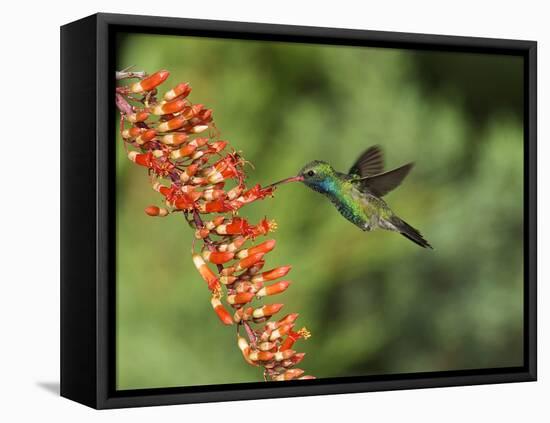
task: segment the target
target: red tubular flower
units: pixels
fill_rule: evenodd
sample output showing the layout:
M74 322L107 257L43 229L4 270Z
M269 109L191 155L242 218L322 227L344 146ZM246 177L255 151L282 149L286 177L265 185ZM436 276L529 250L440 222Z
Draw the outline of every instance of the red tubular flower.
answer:
M291 268L291 266L282 266L262 273L253 277L252 280L254 282L264 282L274 280L287 275Z
M304 373L304 371L300 369L290 369L288 370L282 374L277 375L273 377L273 380L278 381L284 381L296 379Z
M268 240L256 246L246 249L244 249L238 252L237 255L238 258L243 259L251 255L258 253L266 253L270 252L274 248L276 244L276 240Z
M211 299L211 304L217 316L219 317L220 321L226 325L231 325L233 324L233 320L230 314L225 308L218 297L214 295Z
M146 131L144 130L146 129L133 126L127 129L126 129L121 132L121 135L123 139L128 140L134 139L138 136L143 132Z
M221 276L219 279L220 283L227 285L233 284L237 279L237 277L233 276Z
M215 232L220 235L242 235L246 234L248 229L250 226L246 220L239 217L235 217L232 221L219 225L215 228Z
M230 304L245 304L249 302L254 298L254 294L252 293L238 293L240 294L228 295L227 298L227 302Z
M167 209L156 207L158 206L149 206L145 208L145 213L150 216L157 217L164 217L168 215L169 213Z
M214 264L223 264L229 261L234 258L234 253L228 252L218 252L204 251L202 255L205 260L210 262Z
M198 118L202 121L205 122L210 122L212 119L212 110L210 109L206 109L208 110L203 110L198 114Z
M260 308L255 309L252 314L253 317L258 318L266 317L271 316L274 314L278 313L284 305L285 304L272 304L270 305L266 305Z
M140 93L145 91L149 91L153 89L165 81L169 77L169 72L165 70L161 70L130 86L130 91L133 93Z
M173 159L178 159L183 158L189 156L194 153L196 149L196 145L187 144L187 145L177 150L175 150L170 153L170 157Z
M242 321L246 321L250 319L252 315L253 309L252 307L243 307L238 309L235 313L233 318L236 323L241 323Z
M170 90L165 93L164 98L166 101L172 100L178 97L183 98L187 97L191 91L191 87L186 83L181 83L177 85L177 86Z
M198 164L190 164L180 175L180 180L185 183L185 182L189 181L190 178L194 176L198 169Z
M308 332L306 328L302 328L297 332L289 331L287 338L283 341L280 347L280 350L283 351L291 348L298 339L302 338L306 339L310 337L310 333Z
M277 325L292 324L295 322L299 315L297 314L299 313L291 313L281 318L277 323L276 321Z
M210 232L207 228L201 228L196 230L195 235L196 239L203 239L209 236Z
M246 258L240 260L237 264L235 268L236 271L240 271L251 267L262 259L265 254L260 252L246 257Z
M171 131L176 130L183 127L187 120L184 116L178 116L172 119L161 123L157 126L157 130L160 132L167 132Z
M256 295L259 297L273 295L278 294L283 292L287 289L290 284L290 281L281 281L268 286L264 287L258 291Z
M261 235L264 235L277 229L277 224L272 220L270 221L266 219L263 219L259 224L252 228L251 229L249 233L251 237L255 238Z
M164 144L177 146L187 141L188 139L188 135L186 134L167 134L160 138L160 141Z
M135 139L136 144L141 145L153 140L155 138L156 134L155 130L149 129L151 130L145 130L138 135Z
M263 351L269 351L275 349L277 346L278 345L274 342L263 342L259 344L259 349Z
M187 104L186 100L180 99L176 99L171 101L157 105L151 108L151 113L158 115L164 115L177 113L184 109Z
M129 152L128 157L131 161L141 166L147 167L151 167L152 163L152 153L148 152L149 153L140 154L134 151L130 151L132 152Z
M228 251L233 252L237 250L246 242L246 238L242 237L237 237L232 240L232 242L225 244L221 244L218 246L218 250L221 251Z
M274 358L274 354L270 352L266 351L251 351L248 356L250 360L255 361L269 361L273 359Z
M198 271L201 276L207 283L210 290L214 292L220 289L218 278L206 264L203 259L199 254L193 254L193 262Z
M275 248L275 240L268 240L255 245L244 246L249 241L275 230L277 226L275 222L266 218L254 225L233 213L248 204L273 195L273 187L263 188L258 184L248 188L245 183L246 177L244 170L245 159L234 150L228 153L229 142L217 138L218 132L213 122L213 112L202 104L192 103L188 98L192 88L186 83L180 83L159 97L157 89L168 77L168 71L161 70L117 91L117 104L124 120L121 126L121 135L128 151L128 158L138 165L147 168L153 189L163 196L167 209L152 205L145 208L145 213L150 216L162 217L179 212L193 228L195 240L202 241L201 254L196 253L193 245L192 258L194 265L212 293L210 302L215 315L225 325L237 324L237 343L245 361L251 365L264 368L264 378L276 381L313 378L294 366L303 360L305 354L295 352L292 348L297 339L310 337L305 327L295 333L292 329L299 314L291 313L278 320L270 320L282 309L283 304L252 304L268 296L284 293L291 284L287 280L276 281L290 272L290 266L282 266L262 272L268 253ZM209 221L202 221L202 214L213 214ZM208 263L217 266L218 275L209 267ZM248 341L238 333L245 331ZM264 323L263 328L258 328L258 323ZM159 118L149 119L151 114Z
M286 324L288 325L283 325L272 331L268 339L271 341L273 341L280 338L290 332L293 326L292 324Z
M250 348L249 344L248 343L244 338L239 335L237 335L237 340L238 346L242 353L245 360L246 361L250 364L254 366L257 366L257 364L249 358Z
M150 114L144 111L140 111L127 116L127 120L133 123L146 121Z
M200 213L211 213L215 212L220 213L231 211L231 209L226 201L222 198L220 199L214 200L204 203L200 204L197 208Z

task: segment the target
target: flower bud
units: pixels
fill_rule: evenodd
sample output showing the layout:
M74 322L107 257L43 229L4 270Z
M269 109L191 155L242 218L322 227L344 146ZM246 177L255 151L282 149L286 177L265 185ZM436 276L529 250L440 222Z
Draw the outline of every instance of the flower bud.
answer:
M296 352L288 349L289 350L282 351L278 351L273 355L273 359L276 361L281 361L286 360L292 357Z
M297 353L293 355L289 360L291 363L291 365L295 365L300 363L302 361L306 354L304 353Z
M180 180L183 182L187 182L196 173L198 169L198 165L196 164L190 164L180 175Z
M132 114L126 115L126 119L130 122L133 123L142 122L146 120L149 116L149 113L148 113L144 111L140 111L142 112L137 112Z
M274 341L285 335L292 329L292 325L284 325L272 331L269 337L269 341Z
M180 83L175 87L164 94L164 99L168 101L172 100L178 97L184 98L188 96L191 91L191 88L188 83Z
M196 253L192 255L194 265L203 279L207 282L208 288L212 291L216 291L220 289L219 281L215 274L212 271L206 264L203 259L200 255Z
M212 230L214 229L221 224L222 224L225 219L224 216L218 216L213 219L213 220L205 222L204 225L207 229Z
M145 213L150 216L155 217L164 217L168 215L170 213L166 209L151 205L145 208Z
M257 364L251 360L250 359L249 357L250 347L248 343L245 338L244 338L239 335L237 335L237 340L238 346L241 351L246 362L252 365L257 366Z
M227 145L228 144L227 141L218 141L211 144L211 148L212 148L214 153L218 153L224 149ZM200 128L197 126L192 129ZM208 128L208 126L205 126L205 128ZM203 130L199 131L202 132ZM200 132L195 132L198 133Z
M237 277L233 276L221 276L219 279L220 283L227 285L233 284L237 279Z
M152 113L156 115L161 115L172 114L180 112L187 104L186 100L178 99L170 101L156 105L151 110Z
M229 261L234 258L234 253L228 252L219 252L215 251L213 252L206 250L202 253L203 258L207 261L214 264L223 264Z
M266 286L259 290L256 295L260 297L271 295L275 295L283 292L287 289L290 284L290 281L281 281L268 286Z
M221 213L226 212L231 210L223 198L222 199L214 200L199 204L198 211L202 213L212 213L216 212Z
M220 321L226 325L231 325L233 324L233 320L230 314L225 308L222 304L220 300L217 296L212 296L211 300L211 304L216 314L220 320Z
M184 126L187 119L183 116L180 115L169 120L161 123L157 126L158 131L161 132L166 132L174 130L176 130L183 127Z
M218 250L223 252L224 251L234 252L240 248L246 241L245 237L240 236L240 237L235 238L231 243L219 245Z
M285 373L271 377L275 381L286 381L290 380L295 379L301 376L304 372L302 369L290 369L285 372Z
M265 305L259 308L257 308L253 311L252 315L255 319L256 318L268 317L273 315L280 311L284 304L271 304L269 305Z
M172 145L176 146L181 144L185 142L188 138L187 134L167 134L160 138L160 140L163 144L168 145Z
M235 266L235 271L240 271L248 268L252 266L262 259L265 254L263 253L258 253L251 255L239 261L236 267Z
M210 235L210 231L206 228L200 228L202 229L197 229L195 232L195 238L198 239L203 239Z
M183 147L179 149L175 150L170 153L170 157L173 159L178 159L189 156L195 151L197 147L193 145L188 144Z
M239 184L227 192L227 197L229 200L233 200L241 195L242 191L244 190L244 186Z
M278 321L276 322L277 326L285 325L294 323L297 319L299 315L298 313L292 313L285 316Z
M208 122L212 121L212 109L207 109L200 111L200 112L197 117L198 117L199 120L203 122Z
M250 320L253 309L252 307L242 307L236 311L233 318L236 323L240 323L241 321L245 321Z
M122 131L122 137L127 140L129 139L133 139L140 135L141 133L145 131L145 129L133 126L129 128Z
M253 361L269 361L273 359L274 355L273 353L266 351L253 351L249 353L248 357Z
M191 128L191 133L197 134L200 133L204 132L207 128L208 130L208 125L198 125Z
M238 258L243 259L251 255L258 253L267 253L271 251L275 247L276 241L274 240L268 240L258 245L238 252L237 255Z
M228 303L233 305L238 304L245 304L249 302L254 298L254 294L252 293L241 293L237 294L229 295L227 297L227 301Z
M225 191L220 189L208 189L203 191L203 198L208 201L216 200L221 198L225 196Z
M169 77L169 72L165 70L161 70L147 77L140 81L135 83L130 86L130 91L133 93L140 93L145 91L149 91L153 89L165 81Z
M284 276L290 271L291 267L289 266L283 266L264 272L258 275L255 275L252 279L253 282L262 282L274 280Z
M150 129L141 133L135 140L135 141L138 145L142 145L154 139L156 135L156 131L151 129Z
M265 264L265 260L261 260L247 270L247 274L252 276L256 274L263 268ZM263 284L263 282L256 282L257 285Z
M267 351L271 350L276 347L276 343L272 342L263 342L259 344L259 349L263 351Z

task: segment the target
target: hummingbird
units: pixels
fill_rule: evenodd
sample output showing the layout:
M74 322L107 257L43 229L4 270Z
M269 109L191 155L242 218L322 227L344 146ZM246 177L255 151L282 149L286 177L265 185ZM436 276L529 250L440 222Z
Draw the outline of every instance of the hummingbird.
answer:
M371 231L378 228L399 233L411 241L424 248L433 248L417 229L411 226L396 215L382 198L391 191L398 187L411 170L415 164L411 162L390 171L384 171L384 162L382 149L375 145L364 151L352 166L347 174L336 171L329 163L319 160L315 160L305 165L296 176L290 177L270 185L272 187L289 182L301 182L310 188L326 196L334 205L341 215L364 231Z

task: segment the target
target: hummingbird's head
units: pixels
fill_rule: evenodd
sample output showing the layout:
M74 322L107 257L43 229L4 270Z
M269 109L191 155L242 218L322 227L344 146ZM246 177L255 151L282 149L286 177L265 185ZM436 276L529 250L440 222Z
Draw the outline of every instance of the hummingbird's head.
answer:
M272 186L290 182L302 182L309 187L319 192L328 192L331 188L332 181L334 181L335 171L327 162L315 160L304 166L300 171L297 176L285 179L274 184Z

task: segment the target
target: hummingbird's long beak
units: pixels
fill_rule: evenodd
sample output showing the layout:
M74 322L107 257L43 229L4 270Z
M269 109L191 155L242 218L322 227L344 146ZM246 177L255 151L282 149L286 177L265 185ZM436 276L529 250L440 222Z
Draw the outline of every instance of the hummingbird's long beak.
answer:
M292 177L290 177L279 181L269 185L268 187L274 187L278 185L293 182L300 182L304 180L304 177L300 175Z

